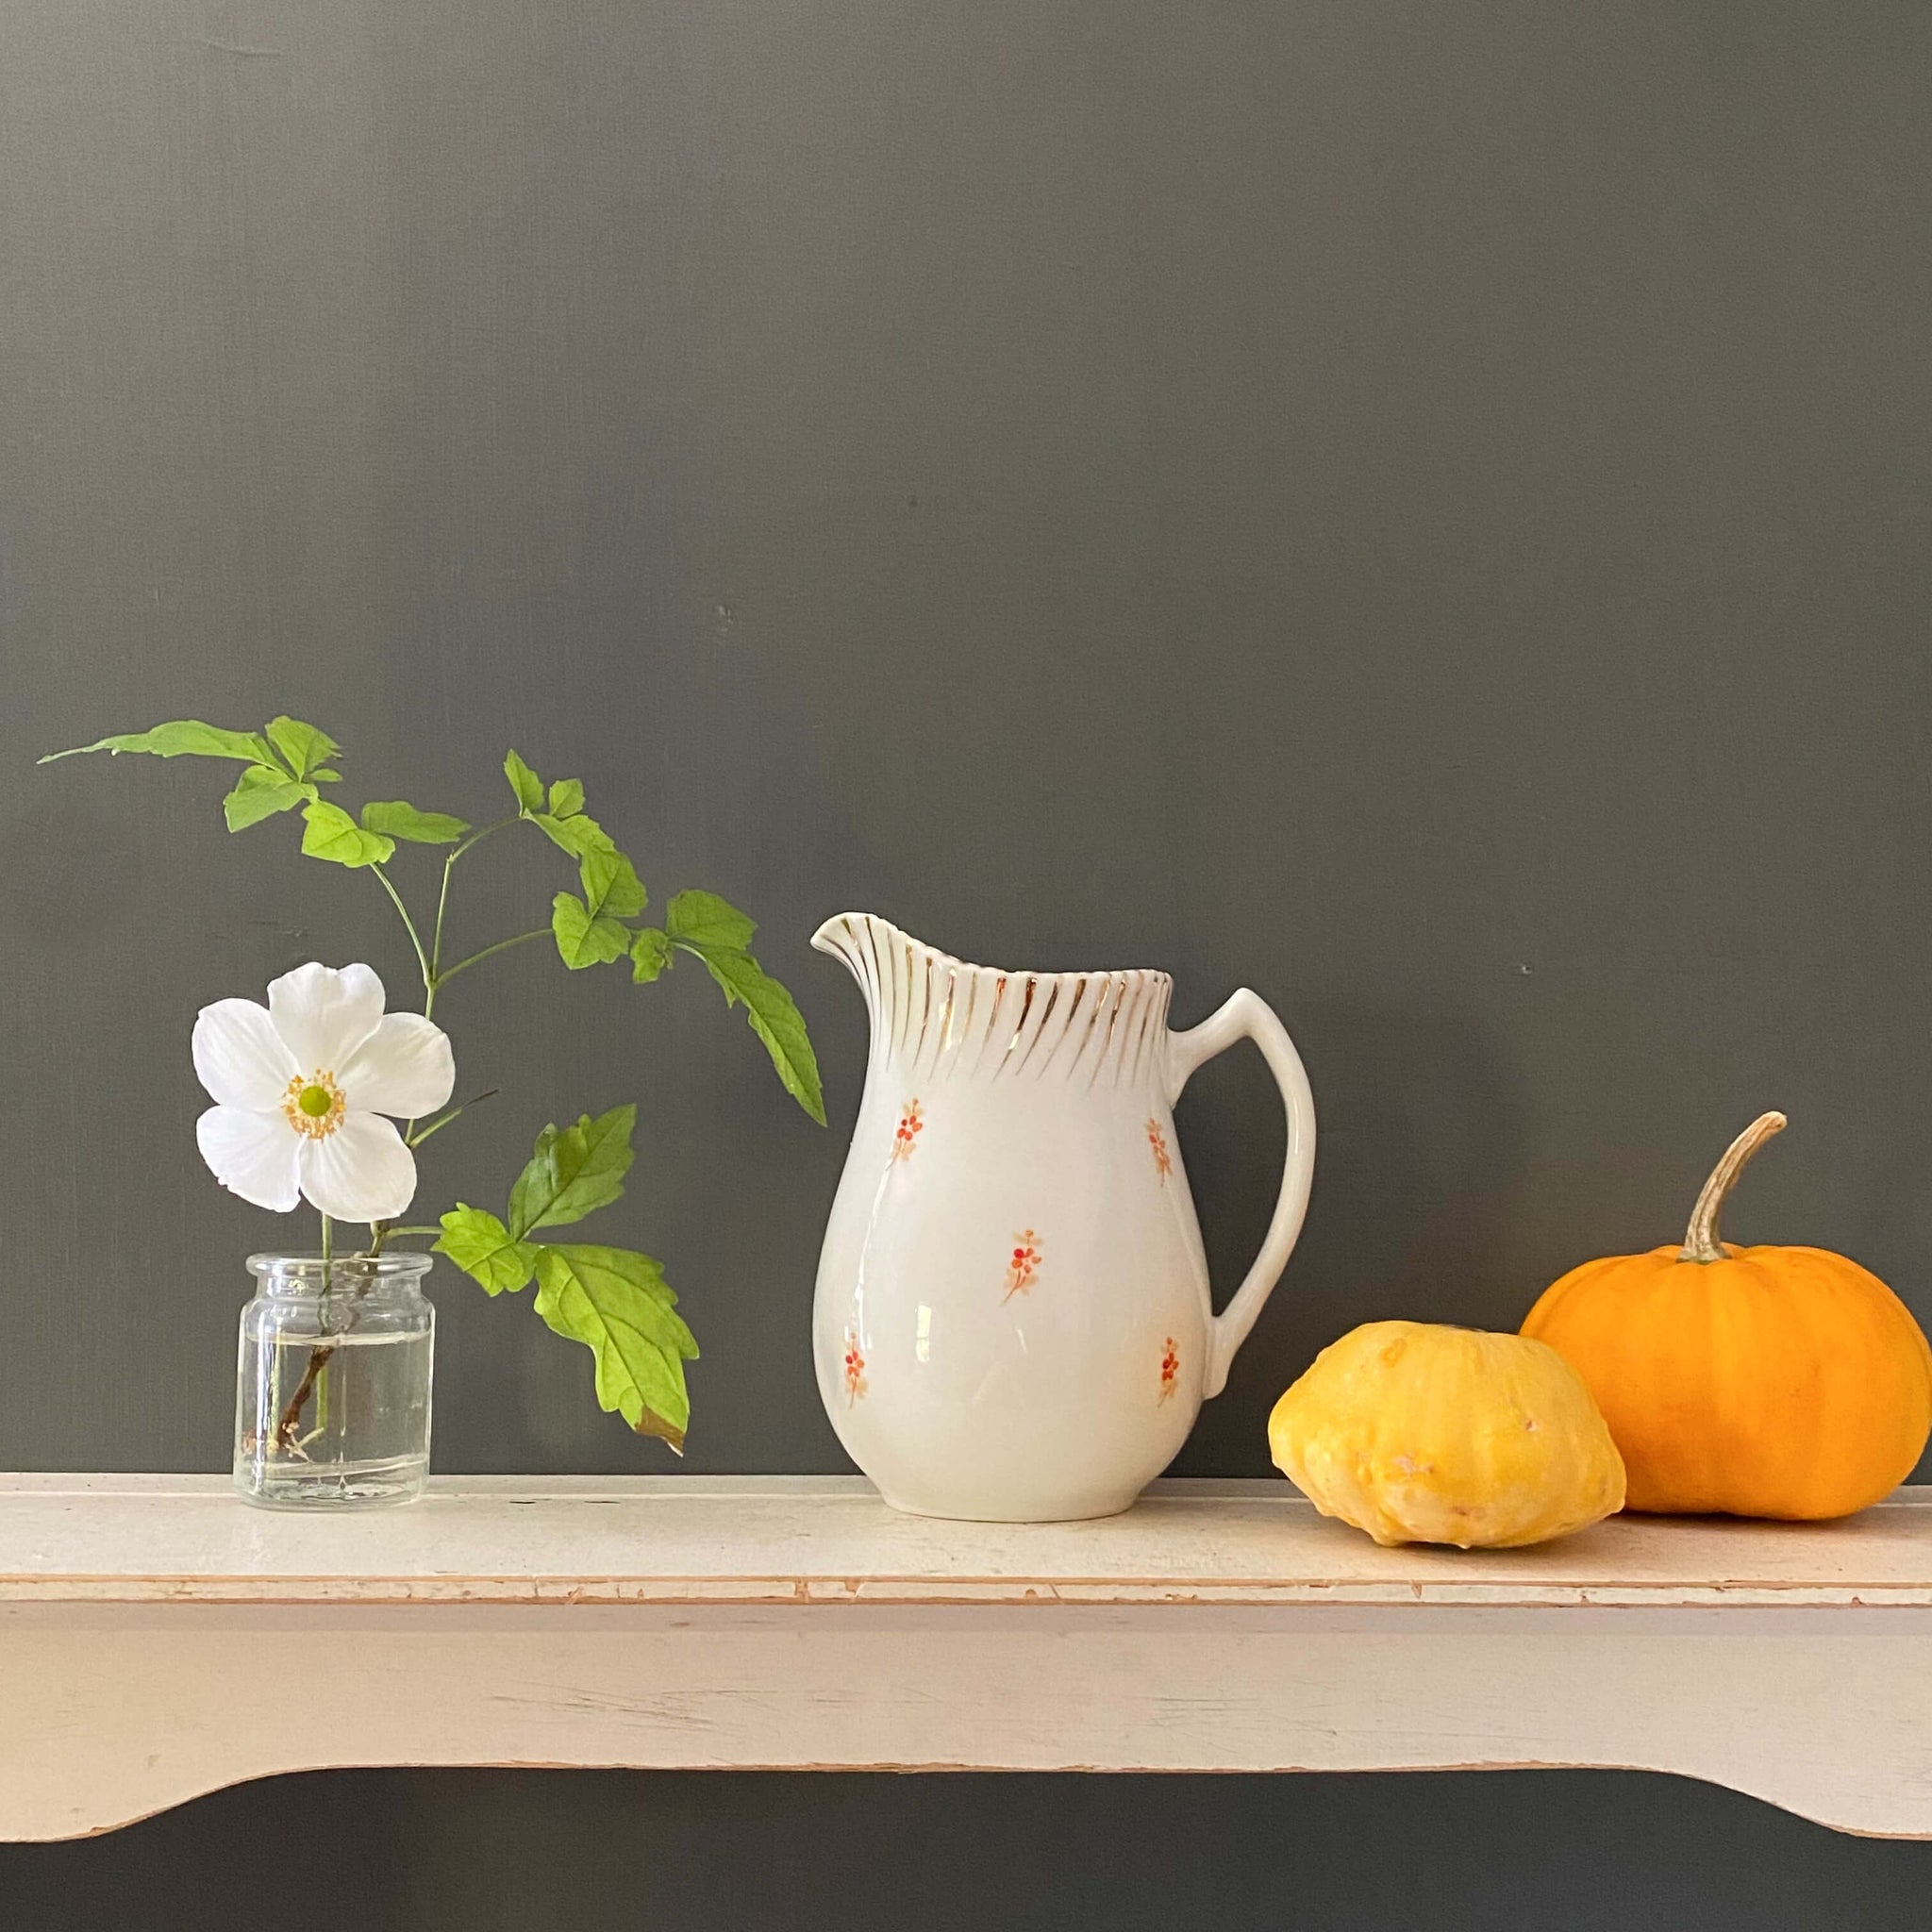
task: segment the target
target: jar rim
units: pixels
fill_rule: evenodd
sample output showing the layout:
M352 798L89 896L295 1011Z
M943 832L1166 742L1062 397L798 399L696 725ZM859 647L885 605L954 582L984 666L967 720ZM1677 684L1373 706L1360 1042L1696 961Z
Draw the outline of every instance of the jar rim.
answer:
M326 1279L364 1282L419 1279L432 1270L434 1255L407 1249L375 1256L340 1256L326 1261L318 1254L257 1253L247 1257L246 1269L259 1279L321 1289Z

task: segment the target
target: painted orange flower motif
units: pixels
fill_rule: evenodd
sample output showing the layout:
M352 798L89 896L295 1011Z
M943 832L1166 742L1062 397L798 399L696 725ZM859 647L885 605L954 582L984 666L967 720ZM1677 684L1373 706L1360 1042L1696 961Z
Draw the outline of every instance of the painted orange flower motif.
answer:
M891 1149L891 1158L894 1163L908 1160L916 1148L916 1140L924 1126L920 1102L915 1098L909 1101L898 1123Z
M1173 1164L1171 1153L1163 1131L1156 1119L1150 1117L1145 1124L1145 1132L1152 1151L1160 1183L1163 1187L1171 1173Z
M1041 1237L1030 1227L1017 1235L1007 1272L1005 1299L1008 1300L1016 1293L1028 1292L1041 1258L1038 1246Z
M866 1394L865 1359L855 1335L848 1331L843 1360L843 1377L849 1407Z
M1164 1405L1175 1392L1179 1358L1174 1338L1169 1336L1165 1341L1164 1351L1160 1365L1160 1387L1158 1401Z

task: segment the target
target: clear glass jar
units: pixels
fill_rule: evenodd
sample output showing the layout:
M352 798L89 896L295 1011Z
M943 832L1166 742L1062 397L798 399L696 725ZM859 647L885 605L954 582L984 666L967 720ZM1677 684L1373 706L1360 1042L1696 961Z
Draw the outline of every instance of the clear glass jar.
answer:
M247 1260L258 1291L242 1315L233 1476L237 1491L252 1504L278 1508L377 1507L411 1501L422 1492L428 1470L435 1310L421 1291L433 1259L424 1253L397 1253L325 1261L318 1256L255 1255Z

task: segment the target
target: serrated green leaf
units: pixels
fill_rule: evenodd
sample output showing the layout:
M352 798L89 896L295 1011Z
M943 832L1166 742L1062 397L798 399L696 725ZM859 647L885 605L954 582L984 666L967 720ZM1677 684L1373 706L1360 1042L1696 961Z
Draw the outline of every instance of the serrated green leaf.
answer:
M224 813L228 831L236 833L318 796L314 784L294 782L279 768L254 764L242 770L233 790L224 800Z
M92 743L43 757L37 762L45 763L78 755L103 751L112 754L139 753L166 758L192 756L236 758L250 764L275 765L275 753L262 734L232 731L192 720L168 722L143 732L113 735Z
M569 892L559 892L554 898L552 928L560 958L573 972L623 958L630 945L630 930L611 917L592 916L583 902Z
M635 1157L629 1142L636 1120L635 1105L625 1105L594 1118L583 1115L574 1126L561 1129L549 1124L537 1139L535 1152L511 1189L508 1231L518 1240L537 1228L570 1224L621 1197L624 1178Z
M320 799L309 803L303 811L306 824L301 849L305 855L353 868L364 867L387 860L393 854L394 842L391 838L360 828L345 810Z
M654 982L673 961L673 951L667 934L656 928L644 928L634 933L630 951L634 983L642 984Z
M459 1203L457 1208L441 1216L441 1235L433 1245L435 1250L448 1256L492 1297L504 1291L520 1291L533 1278L539 1252L535 1244L513 1239L500 1220L486 1211Z
M513 749L507 753L504 768L506 775L518 801L521 812L531 813L541 811L544 804L543 783Z
M665 928L671 940L740 951L747 947L756 930L756 922L716 894L701 891L685 891L675 895L665 908Z
M548 792L549 813L561 820L582 813L585 802L585 794L582 783L575 778L555 781L550 785Z
M517 1239L527 1233L533 1224L532 1217L544 1211L562 1187L555 1167L555 1148L560 1130L553 1124L545 1125L537 1138L533 1154L511 1187L508 1205L508 1226Z
M691 1411L682 1361L697 1353L687 1327L651 1291L648 1283L661 1281L661 1268L648 1257L621 1250L552 1244L539 1249L537 1311L555 1332L592 1349L597 1398L605 1411L618 1410L635 1431L660 1437L680 1450Z
M320 728L285 716L276 716L266 727L266 735L286 762L290 771L298 780L308 778L318 768L326 767L329 759L341 750L341 746Z
M665 1280L661 1265L653 1257L637 1251L601 1244L571 1243L532 1243L564 1257L572 1266L586 1275L612 1275L634 1291L645 1307L638 1316L637 1324L662 1347L686 1359L699 1359L699 1348L693 1334L675 1309L678 1297Z
M595 850L615 851L614 842L595 820L584 813L561 819L548 812L533 813L533 821L560 849L579 859Z
M820 1073L803 1019L787 989L765 973L749 954L732 949L706 947L680 941L700 958L725 994L728 1005L743 1002L751 1027L766 1047L783 1086L819 1124L825 1124Z
M630 860L613 848L594 850L585 855L580 863L580 875L586 906L592 914L607 914L616 918L631 918L642 912L648 897Z
M360 815L364 828L396 840L433 844L444 844L458 842L470 828L468 823L449 814L423 811L403 801L365 803Z

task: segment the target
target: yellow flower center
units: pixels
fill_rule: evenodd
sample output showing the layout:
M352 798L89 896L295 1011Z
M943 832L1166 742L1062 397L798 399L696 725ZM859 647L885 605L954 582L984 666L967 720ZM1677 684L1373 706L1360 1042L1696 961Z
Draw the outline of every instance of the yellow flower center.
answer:
M345 1100L332 1072L318 1070L310 1076L296 1075L288 1083L281 1108L291 1126L302 1137L319 1140L335 1133L344 1115Z

